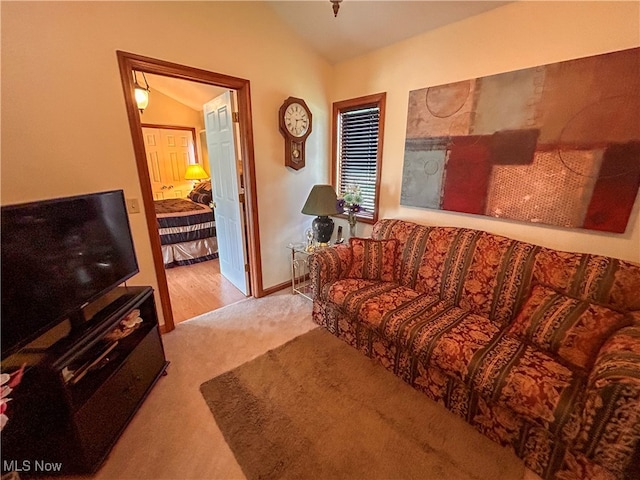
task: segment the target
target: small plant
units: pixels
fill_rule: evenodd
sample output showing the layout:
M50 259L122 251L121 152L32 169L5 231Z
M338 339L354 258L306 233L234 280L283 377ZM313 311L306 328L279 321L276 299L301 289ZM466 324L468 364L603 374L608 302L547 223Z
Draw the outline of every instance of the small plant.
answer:
M347 213L350 230L350 237L356 237L356 229L357 219L356 214L362 210L361 204L363 200L359 185L350 185L346 187L346 191L338 197L337 206L338 212Z
M344 192L338 198L338 210L344 213L355 214L361 210L362 196L359 186L355 185L349 185Z

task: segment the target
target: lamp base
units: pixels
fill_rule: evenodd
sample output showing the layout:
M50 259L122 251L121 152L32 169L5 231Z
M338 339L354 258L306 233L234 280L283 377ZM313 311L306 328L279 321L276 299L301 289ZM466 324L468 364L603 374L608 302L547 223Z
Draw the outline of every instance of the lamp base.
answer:
M316 242L321 243L327 243L330 241L334 228L334 220L326 216L318 216L313 220L312 225L313 232Z

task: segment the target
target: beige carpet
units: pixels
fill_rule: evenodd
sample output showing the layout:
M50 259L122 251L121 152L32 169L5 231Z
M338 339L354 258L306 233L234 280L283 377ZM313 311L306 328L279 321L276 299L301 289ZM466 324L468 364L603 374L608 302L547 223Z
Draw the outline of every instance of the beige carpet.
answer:
M111 452L105 463L96 475L85 478L95 480L243 480L245 475L219 429L199 389L203 382L231 370L317 327L311 320L311 303L301 296L282 291L260 299L251 298L178 324L175 330L162 337L167 358L171 361L167 376L160 379ZM540 480L533 472L526 470L523 480ZM306 479L318 478L310 471ZM77 480L83 477L72 477Z
M167 376L160 379L113 449L106 462L95 476L85 477L97 480L240 480L246 478L217 426L199 390L200 383L232 369L316 327L311 318L311 303L303 297L283 291L260 299L250 298L178 324L175 330L162 337L167 358L170 362Z
M463 421L409 386L379 365L324 330L318 328L296 338L288 343L203 384L201 390L225 438L248 479L318 478L323 479L491 479L516 480L524 478L524 466L511 452L489 441Z

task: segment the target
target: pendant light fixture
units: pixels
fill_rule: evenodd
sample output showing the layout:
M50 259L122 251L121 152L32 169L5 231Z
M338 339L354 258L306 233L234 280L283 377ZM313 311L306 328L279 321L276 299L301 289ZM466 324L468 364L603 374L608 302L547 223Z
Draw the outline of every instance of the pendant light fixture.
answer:
M342 0L330 0L330 1L332 4L333 11L334 13L334 17L338 17L337 16L340 6L340 2L341 4Z
M138 82L137 73L134 69L133 73L134 79L134 91L136 103L141 115L148 106L150 89L144 73L145 72L141 72L145 85L143 88Z

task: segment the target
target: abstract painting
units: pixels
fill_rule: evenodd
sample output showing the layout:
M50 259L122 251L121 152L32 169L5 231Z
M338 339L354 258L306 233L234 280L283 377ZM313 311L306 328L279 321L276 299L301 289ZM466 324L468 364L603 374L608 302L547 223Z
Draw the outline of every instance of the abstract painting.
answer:
M566 227L621 233L625 231L640 185L640 47L616 52L567 61L411 91L409 99L401 196L401 205L436 209Z

